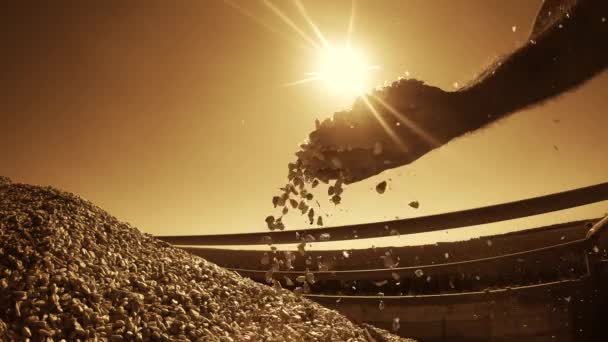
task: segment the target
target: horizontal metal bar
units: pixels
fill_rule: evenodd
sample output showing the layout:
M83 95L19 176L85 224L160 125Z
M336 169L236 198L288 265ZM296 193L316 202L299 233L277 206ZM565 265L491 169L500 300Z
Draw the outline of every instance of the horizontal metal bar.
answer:
M608 200L608 182L595 185L543 196L506 203L459 211L399 220L335 227L252 233L237 234L200 235L178 236L158 236L158 238L174 245L262 245L271 243L278 244L300 242L302 236L310 234L318 240L321 234L330 234L330 241L337 241L384 237L390 233L384 228L387 224L392 231L402 235L437 231L491 223L542 214Z
M478 259L438 264L393 268L362 270L334 271L308 271L314 274L316 280L376 280L391 279L395 273L402 277L406 277L414 275L417 270L421 270L425 276L428 275L445 274L452 270L462 272L462 268L471 267L484 263L502 261L506 259L528 257L532 255L553 250L576 249L584 254L586 238L563 243L531 250ZM264 281L268 271L232 268L227 269L239 273L241 276L250 278L257 281ZM274 279L280 279L287 277L294 279L298 276L307 274L307 271L278 271L273 273Z
M599 237L599 235L607 229L608 225L608 215L606 215L606 216L592 226L592 227L588 232L586 236L587 239L591 239L595 237Z
M337 301L342 305L350 304L363 305L373 305L377 306L381 299L387 305L429 305L438 304L445 305L459 303L465 303L480 302L497 299L501 297L510 297L521 294L529 295L534 294L544 294L548 296L556 296L560 290L565 291L572 289L583 290L583 283L591 278L587 276L576 279L571 279L517 287L508 287L494 290L438 294L431 295L401 296L355 296L333 295L307 294L305 297L321 304L328 304L335 306ZM537 300L541 298L535 296Z
M219 254L232 256L237 255L236 259L249 258L260 259L264 254L268 253L268 249L239 249L215 247L202 247L178 245L181 248L195 255L205 258L212 258L219 253ZM582 229L588 225L592 225L601 218L590 218L588 219L580 220L561 223L515 231L507 233L480 237L482 239L492 238L492 240L526 235L549 231L577 228ZM322 250L322 249L306 252L315 255L323 255L323 258L331 258L332 255L341 256L344 250L360 252L372 250L372 248L362 249L352 249L347 248L338 250L332 249ZM413 246L401 246L399 247L392 246L388 247L374 247L378 251L382 251L382 256L386 250L391 250L393 254L398 255L401 250L411 249ZM455 242L447 242L441 243L445 247L452 244L466 243L470 241L457 241ZM292 251L297 252L294 248Z

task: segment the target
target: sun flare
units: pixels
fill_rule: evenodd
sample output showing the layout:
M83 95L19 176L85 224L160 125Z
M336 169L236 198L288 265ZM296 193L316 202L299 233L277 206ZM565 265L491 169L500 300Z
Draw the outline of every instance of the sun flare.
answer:
M287 84L288 85L296 85L316 81L322 81L329 90L340 95L353 96L358 96L364 94L366 90L370 71L380 68L377 66L369 65L361 53L347 45L345 47L339 48L328 46L320 50L317 70L306 74L309 77Z
M286 13L269 1L263 2L284 24L291 28L308 48L319 57L315 71L306 73L306 77L296 81L284 84L286 86L293 86L311 82L322 81L334 95L353 97L363 95L368 87L368 77L371 71L380 67L375 65L369 65L362 54L351 45L355 19L355 2L353 1L345 39L342 44L333 45L328 41L309 15L306 9L300 0L294 0L294 4L308 25L314 35L308 33L294 22ZM246 15L251 17L252 15L229 0L225 0L232 6ZM267 25L262 22L267 29Z
M359 52L349 47L342 48L325 48L321 55L319 69L315 75L326 84L331 89L340 93L359 94L364 91L370 68L370 67Z

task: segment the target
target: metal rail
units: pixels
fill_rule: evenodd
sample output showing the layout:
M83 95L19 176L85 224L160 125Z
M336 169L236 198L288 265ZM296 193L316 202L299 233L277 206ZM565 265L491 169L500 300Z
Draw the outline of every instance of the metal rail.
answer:
M304 235L311 234L317 241L322 234L329 234L332 241L386 237L390 232L383 228L388 225L391 231L403 235L444 230L484 224L526 217L556 211L608 200L608 182L590 186L533 198L500 204L440 214L397 220L337 227L305 229L296 230L238 234L199 235L179 236L158 236L158 238L174 245L255 245L293 243L298 243Z
M225 267L228 265L237 265L244 260L260 260L269 250L256 249L248 250L229 249L214 247L195 247L179 246L190 253L207 259ZM538 235L544 232L554 233L558 231L575 229L582 230L575 235L584 237L586 232L583 232L582 229L599 221L601 218L590 218L592 219L581 220L538 227L502 234L478 238L482 242L486 239L491 239L495 243L499 243L504 239L515 238L519 236ZM424 248L428 246L402 246L398 247L379 247L363 249L345 249L352 253L351 258L356 255L359 256L365 253L371 253L371 255L384 255L386 251L391 251L391 255L398 256L410 249L415 248ZM314 256L322 256L324 260L330 260L333 258L341 258L343 255L343 249L338 250L317 250L306 252L310 255ZM465 241L441 243L443 248L448 248L454 244L466 244L473 243L475 239ZM567 232L565 234L570 236L573 232ZM462 245L462 249L471 248ZM349 268L352 268L352 263L349 263Z
M477 259L437 264L393 268L362 270L334 271L310 271L314 276L316 280L376 280L391 279L395 273L402 277L410 277L414 275L416 271L421 270L425 276L430 275L446 274L450 270L462 272L466 269L470 269L482 263L495 262L503 261L507 259L515 259L550 251L567 249L579 251L583 251L586 246L587 239L581 239L573 241L525 251ZM250 278L257 281L264 281L266 277L267 271L261 270L256 270L232 268L227 269L236 272L242 276ZM288 277L293 280L298 276L307 274L307 271L279 271L273 273L273 277L277 279Z
M585 238L589 240L593 239L598 238L601 233L608 227L608 215L606 215L606 216L594 224L591 228L587 233Z
M445 293L433 295L399 296L358 296L308 294L304 296L321 304L329 304L336 307L336 300L341 304L376 305L381 300L387 305L414 305L418 304L425 305L434 305L432 304L447 305L457 303L462 303L483 302L500 298L509 297L522 293L531 298L535 298L541 301L541 295L551 296L555 296L559 290L566 291L580 289L582 283L590 279L587 275L576 279L563 280L525 286L511 287L491 290L454 293Z
M586 249L592 247L589 245L608 225L608 214L592 226L589 230L585 238L575 240L567 242L539 248L489 257L438 264L392 268L361 270L335 271L311 271L317 280L374 280L391 279L395 273L402 277L412 276L416 271L421 270L424 275L430 275L445 274L449 269L461 272L467 268L471 268L483 263L490 263L503 261L509 259L516 259L553 251L558 250L562 251L567 250L574 250L578 252L586 252ZM237 272L242 276L250 278L257 281L264 281L268 271L247 269L229 268L227 269ZM293 280L298 276L307 274L307 271L279 271L273 273L274 278L288 277Z

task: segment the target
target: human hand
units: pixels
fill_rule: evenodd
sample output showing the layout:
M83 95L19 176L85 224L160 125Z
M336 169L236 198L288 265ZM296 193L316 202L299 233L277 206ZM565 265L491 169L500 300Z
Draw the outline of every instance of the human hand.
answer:
M298 162L308 179L314 178L324 181L340 179L345 183L353 183L375 175L385 170L411 163L432 150L446 143L453 138L468 131L469 127L465 109L467 102L463 92L446 92L438 88L429 86L420 81L400 79L390 86L358 98L351 110L335 113L333 117L317 124L316 130L310 133L308 142L300 146L301 150L297 152Z

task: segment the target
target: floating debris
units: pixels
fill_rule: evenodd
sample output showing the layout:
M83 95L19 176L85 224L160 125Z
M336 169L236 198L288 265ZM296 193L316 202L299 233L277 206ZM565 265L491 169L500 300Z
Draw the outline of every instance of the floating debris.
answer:
M265 274L265 279L266 283L271 284L273 281L273 272L269 270Z
M399 317L395 317L392 322L392 331L395 332L399 331L400 327L400 319Z
M308 210L308 214L309 222L311 225L314 224L315 213L313 208L311 208Z
M376 287L381 287L387 284L388 282L388 280L383 280L381 281L375 281L374 284Z
M274 224L275 220L274 216L271 215L266 217L265 222L266 222L269 229L274 230Z
M334 189L334 195L341 195L343 193L343 189L340 187L335 186Z
M418 269L414 272L416 276L416 277L420 278L421 277L425 274L424 273L422 269Z
M311 292L310 285L306 282L305 282L302 287L303 291L303 292L307 294Z
M319 240L322 241L328 241L332 238L331 237L330 233L322 233L321 235L320 233ZM321 218L320 215L319 218Z
M280 266L281 264L276 257L272 259L271 271L275 272L279 272L280 270Z
M396 264L390 252L386 252L384 256L381 256L382 260L383 258L384 267L387 268L393 268L397 266L397 262Z
M260 261L262 265L268 265L269 263L270 262L268 253L265 252L262 257Z
M315 282L315 277L313 273L309 271L307 271L305 276L306 280L309 284L314 284Z
M386 181L382 181L376 185L376 190L379 194L383 194L386 191L387 183Z
M384 310L385 306L384 301L382 300L380 300L378 305L378 309L380 310Z
M305 246L306 248L306 242L302 242L298 244L297 247L298 250L301 255L304 256L306 253Z
M272 231L276 229L282 230L285 228L281 217L275 219L275 217L271 215L271 216L266 217L265 221L269 229Z
M418 209L419 207L419 202L417 201L411 201L409 204L409 206L415 209Z
M309 207L303 200L299 203L298 208L300 210L302 215L306 214L308 211Z
M317 266L318 266L318 270L321 271L329 271L329 265L326 265L328 264L321 262L323 261L318 261Z

